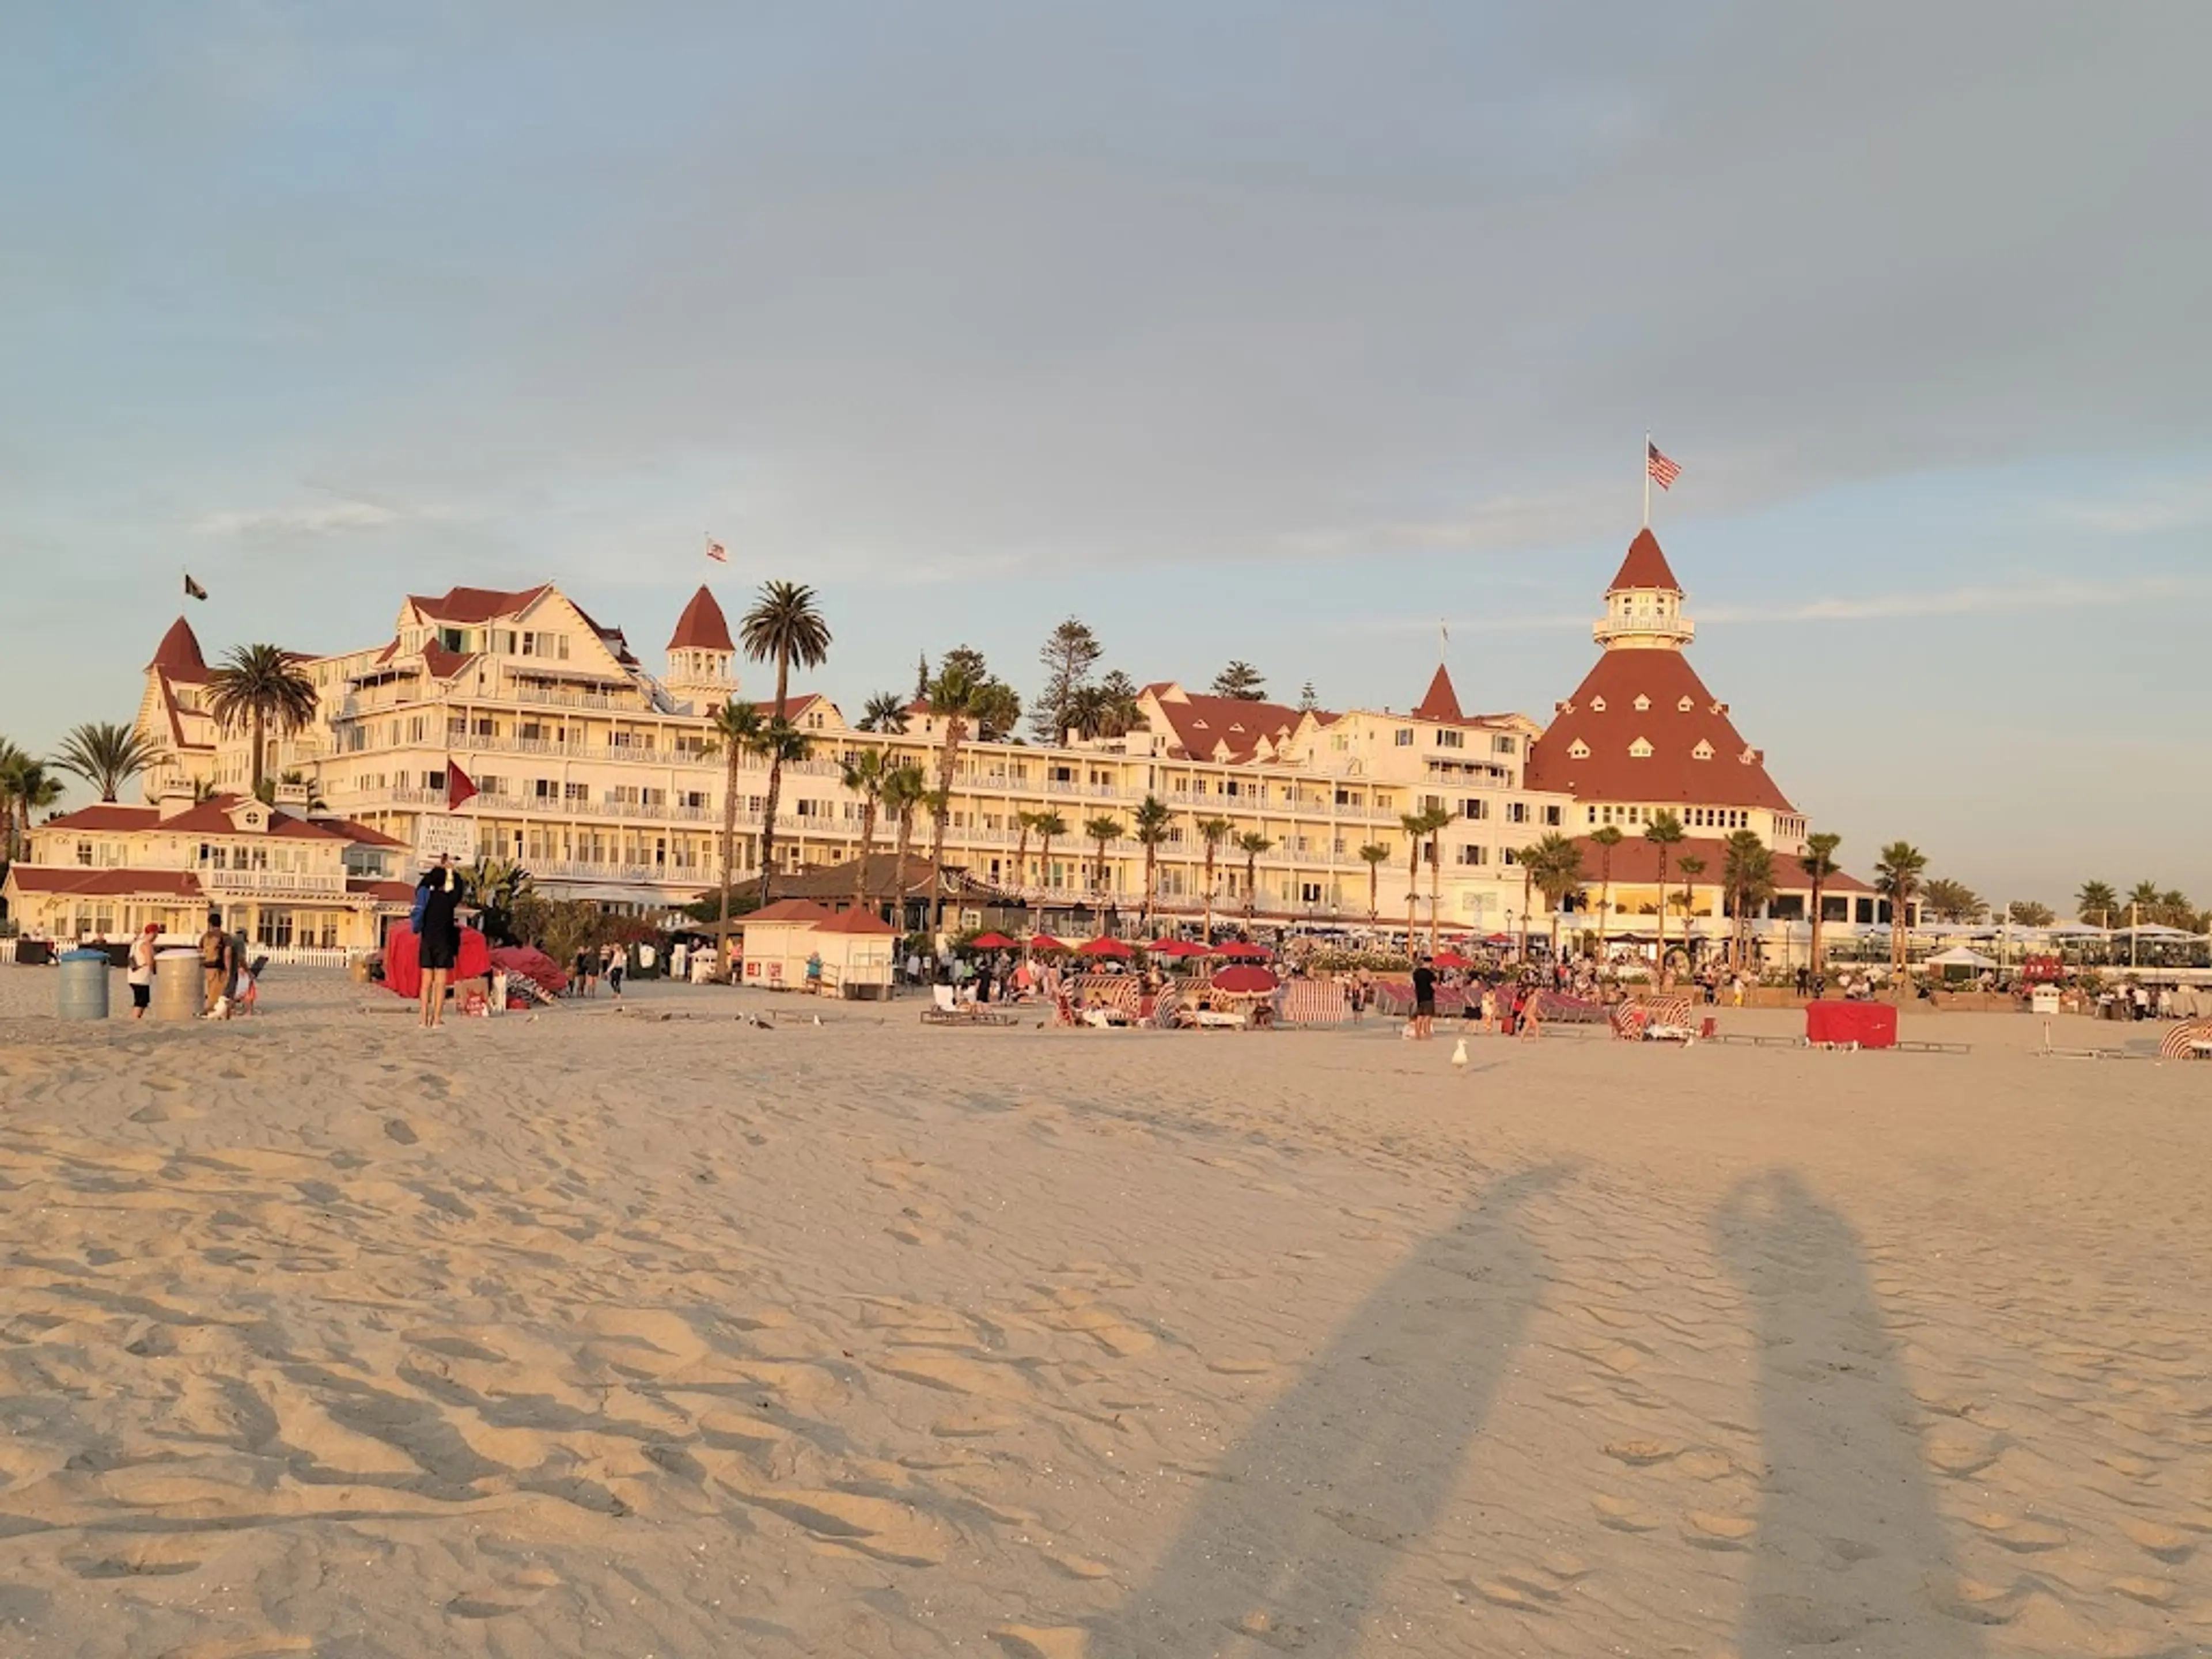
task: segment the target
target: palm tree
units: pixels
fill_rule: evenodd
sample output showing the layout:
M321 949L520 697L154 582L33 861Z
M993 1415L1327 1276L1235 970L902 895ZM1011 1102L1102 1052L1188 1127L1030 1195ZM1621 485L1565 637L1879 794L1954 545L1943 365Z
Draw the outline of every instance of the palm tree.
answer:
M480 912L480 925L489 941L496 945L517 944L514 918L516 906L534 891L531 873L515 860L483 855L470 867L460 872L468 902Z
M770 719L775 725L787 722L790 670L794 664L809 670L824 663L831 640L830 630L817 608L813 591L805 585L777 580L763 584L752 608L741 619L738 640L750 659L775 664L776 678ZM775 827L780 802L783 744L775 752L764 750L770 762L763 823L759 902L763 906L770 900Z
M1134 837L1145 849L1143 921L1149 933L1154 907L1158 848L1167 840L1173 815L1168 805L1149 793L1133 813Z
M1427 814L1424 812L1400 814L1401 825L1408 842L1408 866L1407 919L1406 951L1409 959L1415 956L1419 891L1419 873L1422 841L1428 833Z
M1256 883L1255 868L1257 857L1269 850L1274 845L1271 839L1255 831L1243 833L1237 837L1235 846L1245 854L1247 867L1247 895L1246 913L1248 926L1255 915L1256 908Z
M2162 894L2156 883L2148 879L2138 882L2130 892L2125 902L2130 915L2130 925L2139 925L2143 920L2143 912L2150 911L2154 921L2161 906Z
M738 782L740 766L746 757L758 751L766 725L757 704L734 699L725 702L710 721L708 754L719 746L726 760L721 853L719 960L726 963L730 959L728 935L735 868L735 838L738 798Z
M2113 914L2120 905L2113 887L2100 879L2084 883L2076 896L2077 917L2085 923L2097 918L2097 925L2110 928Z
M26 848L34 812L55 805L62 796L64 785L47 772L44 764L11 744L0 750L0 810L4 810L6 823L6 862L15 862Z
M1906 955L1909 904L1919 893L1927 861L1925 855L1908 843L1899 840L1882 848L1875 866L1875 890L1891 902L1891 950L1893 970L1902 970Z
M903 933L905 927L906 866L910 855L915 814L930 792L927 775L920 764L903 759L888 767L881 787L883 810L890 814L896 826L893 881L893 898L896 925Z
M133 726L114 722L79 724L68 733L52 763L95 788L102 803L115 802L125 783L167 760L167 751Z
M858 728L862 731L892 735L903 735L908 730L908 700L895 693L884 692L873 695L867 701Z
M1589 840L1600 849L1601 868L1601 898L1599 905L1599 935L1597 954L1601 962L1605 957L1607 947L1607 917L1610 908L1610 866L1613 851L1625 837L1617 825L1608 823L1590 833Z
M1529 927L1533 908L1531 890L1540 855L1536 846L1532 844L1517 849L1513 854L1514 860L1523 870L1523 896L1521 911L1522 919L1520 957L1524 962L1528 959Z
M1391 850L1387 845L1377 842L1368 842L1358 848L1358 856L1367 863L1370 872L1370 921L1371 927L1378 921L1378 896L1379 867L1391 856Z
M1644 839L1656 845L1658 850L1658 884L1659 890L1657 953L1660 986L1663 991L1670 984L1666 954L1666 886L1669 848L1680 844L1686 836L1679 817L1671 811L1662 810L1655 813L1644 830Z
M1689 933L1689 923L1693 915L1695 878L1707 869L1705 860L1695 854L1687 854L1679 859L1677 871L1686 883L1680 896L1680 903L1685 920L1685 938L1686 942ZM1665 907L1666 895L1662 888L1662 909Z
M866 906L867 861L872 854L874 830L881 803L884 780L890 768L883 750L870 747L846 756L840 764L842 787L860 797L862 807L861 835L855 865L854 908Z
M279 737L289 737L313 722L318 703L314 684L289 653L272 644L234 647L222 665L209 678L209 711L228 730L242 723L249 726L252 744L249 792L258 796L264 780L267 731L272 726Z
M1549 831L1533 848L1534 857L1529 862L1534 884L1545 894L1550 915L1552 957L1556 962L1559 957L1559 921L1560 908L1568 896L1582 886L1581 849L1574 841L1557 831Z
M1204 844L1206 890L1204 906L1203 941L1210 945L1213 918L1217 853L1222 842L1229 837L1234 827L1231 820L1218 816L1210 816L1195 820L1195 829Z
M783 765L805 761L811 757L811 740L787 719L772 716L765 723L757 751L769 763L769 789L763 811L762 848L764 866L772 852L777 778ZM768 871L763 868L761 896L764 902L769 894ZM803 835L799 855L804 858Z
M1815 975L1824 973L1823 921L1823 893L1826 884L1840 872L1833 855L1843 837L1832 831L1808 836L1799 861L1810 884L1811 931L1810 951L1811 970Z
M1037 827L1037 819L1043 815L1040 812L1021 810L1015 814L1018 834L1014 884L1018 890L1025 887L1028 881L1026 854L1030 837Z
M1428 836L1428 861L1431 871L1431 909L1429 953L1432 958L1437 952L1440 910L1440 832L1452 821L1453 814L1440 804L1425 810L1419 817Z
M1108 845L1121 837L1127 832L1121 822L1109 815L1101 815L1087 819L1084 826L1085 835L1097 845L1097 861L1094 866L1094 890L1103 894L1106 890L1106 863Z
M966 732L966 726L984 693L984 685L960 660L950 659L930 685L927 701L931 713L944 722L937 785L932 795L940 803L933 807L933 823L931 859L933 868L933 932L941 928L943 896L941 873L950 800L957 754Z
M1747 934L1750 910L1772 894L1772 854L1754 831L1746 829L1734 831L1724 844L1723 878L1732 918L1730 954L1733 963L1741 970L1747 960Z
M30 757L11 740L0 736L0 865L14 862L16 851L16 821L14 780L20 768L29 763Z
M1047 809L1035 814L1035 827L1040 838L1040 887L1049 886L1049 850L1053 841L1069 834L1069 826L1066 819L1055 811Z

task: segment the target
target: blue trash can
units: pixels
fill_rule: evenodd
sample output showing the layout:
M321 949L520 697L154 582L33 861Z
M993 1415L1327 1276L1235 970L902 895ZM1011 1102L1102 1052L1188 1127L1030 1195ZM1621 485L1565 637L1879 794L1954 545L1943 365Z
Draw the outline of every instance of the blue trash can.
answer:
M106 952L98 950L79 949L64 951L59 959L58 1017L64 1020L106 1020L109 1016L109 975L112 969Z

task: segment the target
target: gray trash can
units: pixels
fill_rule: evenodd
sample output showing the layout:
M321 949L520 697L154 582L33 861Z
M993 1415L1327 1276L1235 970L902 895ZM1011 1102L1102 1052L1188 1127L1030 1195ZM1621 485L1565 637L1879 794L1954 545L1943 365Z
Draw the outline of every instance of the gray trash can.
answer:
M58 1015L63 1020L106 1020L109 1016L109 978L111 965L106 951L80 948L64 952L59 960Z
M171 948L157 952L155 982L149 1012L154 1018L163 1020L189 1020L198 1018L203 1011L203 975L198 950Z

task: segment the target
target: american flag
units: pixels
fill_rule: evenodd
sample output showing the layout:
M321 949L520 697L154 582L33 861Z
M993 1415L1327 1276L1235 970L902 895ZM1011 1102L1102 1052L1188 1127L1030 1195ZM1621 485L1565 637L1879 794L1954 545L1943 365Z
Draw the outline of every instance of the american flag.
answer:
M1661 452L1647 438L1647 472L1650 479L1658 483L1662 490L1668 490L1680 475L1681 468Z
M706 556L715 562L726 563L728 560L726 550L722 544L712 538L710 533L706 538Z

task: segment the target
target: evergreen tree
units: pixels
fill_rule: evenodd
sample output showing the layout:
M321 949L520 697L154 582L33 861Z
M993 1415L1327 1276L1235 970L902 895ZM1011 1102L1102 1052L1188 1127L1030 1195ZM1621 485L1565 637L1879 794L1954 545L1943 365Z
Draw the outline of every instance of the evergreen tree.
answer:
M1040 742L1059 744L1075 721L1077 698L1088 687L1090 673L1103 653L1092 629L1078 618L1070 616L1054 629L1039 653L1047 678L1031 714L1031 731Z
M1258 702L1265 700L1265 678L1251 665L1239 659L1231 662L1216 678L1210 689L1211 695L1239 700Z

